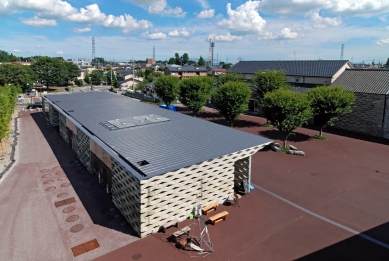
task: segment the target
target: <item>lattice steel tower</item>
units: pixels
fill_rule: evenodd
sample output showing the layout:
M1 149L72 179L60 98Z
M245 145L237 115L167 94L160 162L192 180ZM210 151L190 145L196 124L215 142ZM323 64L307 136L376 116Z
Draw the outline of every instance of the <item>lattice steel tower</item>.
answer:
M94 61L95 57L95 38L93 35L92 40L92 63Z
M341 47L341 58L339 59L343 60L344 56L344 44L342 44Z
M209 53L208 60L209 66L211 66L212 67L214 63L213 62L214 52L215 42L211 40L213 39L211 38L209 38Z

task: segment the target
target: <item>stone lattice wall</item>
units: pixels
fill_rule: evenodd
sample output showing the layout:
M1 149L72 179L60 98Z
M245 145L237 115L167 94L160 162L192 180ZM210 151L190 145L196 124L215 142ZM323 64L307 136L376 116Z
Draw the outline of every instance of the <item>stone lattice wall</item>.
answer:
M364 93L355 93L356 97L356 102L353 107L353 111L351 113L343 115L335 123L335 128L346 130L348 131L360 133L372 136L380 137L384 137L383 120L385 104L385 95L370 94ZM388 130L386 128L386 133Z
M49 111L50 111L49 115L49 119L52 126L58 126L59 122L59 112L53 107L54 106L50 104L49 107Z
M77 137L76 135L77 143L77 150L76 152L80 160L90 173L91 171L91 163L90 144L90 140L88 136L80 129L77 126Z
M235 167L234 176L234 177L236 184L237 185L241 184L241 181L245 179L248 180L249 176L250 157L246 157L235 162L234 167Z
M68 138L68 133L66 127L66 116L62 115L64 114L59 113L59 131L60 135L64 141L68 144L69 143Z
M139 235L141 235L140 212L140 183L138 179L127 170L119 163L113 158L112 159L112 199L116 206L121 212Z
M383 138L389 139L389 95L386 95L386 102L385 113L383 127Z
M247 158L259 150L259 147L254 147L249 149L227 155L195 165L162 175L156 176L146 180L141 180L141 212L140 216L141 220L141 238L158 231L159 227L164 225L171 224L186 219L191 212L198 197L202 207L214 201L221 203L232 198L234 183L235 162L243 158Z

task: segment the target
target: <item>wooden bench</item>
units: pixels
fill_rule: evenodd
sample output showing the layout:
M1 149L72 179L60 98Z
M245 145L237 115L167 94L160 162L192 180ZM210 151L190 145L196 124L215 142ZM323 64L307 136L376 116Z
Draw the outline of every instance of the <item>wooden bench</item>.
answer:
M215 201L206 206L202 208L202 211L204 215L205 215L209 214L207 213L213 210L217 210L218 202Z
M174 236L175 241L177 241L177 238L184 234L185 234L189 235L190 227L188 226L185 227L173 233L173 238Z
M212 225L216 225L216 223L222 221L222 220L226 220L226 216L230 213L226 212L228 211L224 211L220 213L213 216L208 219L214 224Z

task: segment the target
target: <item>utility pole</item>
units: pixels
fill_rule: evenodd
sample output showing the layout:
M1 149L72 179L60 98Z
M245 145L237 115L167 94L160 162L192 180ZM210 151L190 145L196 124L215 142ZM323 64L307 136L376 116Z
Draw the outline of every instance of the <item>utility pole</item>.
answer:
M135 92L134 88L134 84L135 72L134 60L132 56L132 60L133 74L133 82L132 86L133 94Z

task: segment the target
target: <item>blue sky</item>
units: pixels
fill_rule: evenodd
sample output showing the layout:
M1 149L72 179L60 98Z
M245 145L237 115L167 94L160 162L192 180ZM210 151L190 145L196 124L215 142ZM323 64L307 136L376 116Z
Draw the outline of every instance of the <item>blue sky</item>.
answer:
M115 61L142 60L153 55L153 46L155 46L156 59L166 60L173 56L175 52L182 53L187 52L190 58L197 61L201 55L208 59L209 37L215 41L214 59L220 61L236 62L240 58L244 60L277 60L340 59L342 43L344 47L344 58L354 62L385 62L389 56L389 0L264 0L260 1L248 0L192 0L188 1L168 0L67 0L0 0L0 49L19 56L45 55L76 59L81 58L92 59L92 35L96 40L96 56Z

